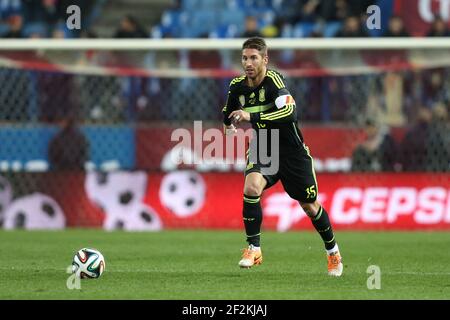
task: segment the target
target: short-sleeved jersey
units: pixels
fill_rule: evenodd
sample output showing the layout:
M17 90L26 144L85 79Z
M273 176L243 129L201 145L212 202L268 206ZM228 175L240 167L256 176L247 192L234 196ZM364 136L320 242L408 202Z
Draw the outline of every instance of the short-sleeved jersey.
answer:
M256 87L250 87L247 85L246 76L234 78L230 83L227 101L225 107L222 109L224 117L223 121L225 125L230 125L232 121L228 117L232 111L241 109L250 113L252 127L257 131L261 129L265 129L270 130L275 129L279 129L279 148L281 152L299 148L303 146L303 137L297 125L297 112L294 98L291 95L285 85L283 76L279 73L273 70L268 69L265 77L261 83Z

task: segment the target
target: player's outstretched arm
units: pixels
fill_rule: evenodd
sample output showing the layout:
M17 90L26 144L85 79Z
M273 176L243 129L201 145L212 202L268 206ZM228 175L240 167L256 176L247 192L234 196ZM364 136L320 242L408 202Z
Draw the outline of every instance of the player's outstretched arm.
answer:
M233 87L233 80L230 84L230 88L228 92L227 99L226 103L222 110L223 118L223 122L224 126L229 127L232 125L232 120L233 120L230 116L230 114L234 111L238 109L239 102L238 101L234 92Z
M225 135L229 135L233 134L237 132L237 130L235 126L232 122L232 121L236 122L235 119L233 112L236 112L234 111L230 112L226 112L226 108L227 108L226 106L223 110L223 117L224 115L223 124L223 131Z

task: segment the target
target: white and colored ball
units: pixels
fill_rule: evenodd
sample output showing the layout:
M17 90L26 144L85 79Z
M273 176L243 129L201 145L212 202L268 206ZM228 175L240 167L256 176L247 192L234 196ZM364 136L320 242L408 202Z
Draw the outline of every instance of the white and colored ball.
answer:
M72 272L82 279L91 278L99 278L105 270L105 260L102 254L98 250L91 248L83 248L78 251L73 258L72 267Z

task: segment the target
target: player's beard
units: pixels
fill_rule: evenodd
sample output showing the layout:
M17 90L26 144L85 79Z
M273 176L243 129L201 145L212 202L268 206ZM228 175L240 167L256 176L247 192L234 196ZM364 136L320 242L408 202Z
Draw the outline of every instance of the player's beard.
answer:
M265 68L260 67L259 68L255 68L252 70L253 76L248 75L248 72L247 74L248 78L252 80L253 81L257 80L263 72L264 71L263 69Z

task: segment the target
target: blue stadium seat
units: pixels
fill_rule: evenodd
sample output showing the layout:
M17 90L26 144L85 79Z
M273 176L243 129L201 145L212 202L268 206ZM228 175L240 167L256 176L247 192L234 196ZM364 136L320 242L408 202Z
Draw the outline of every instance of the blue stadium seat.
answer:
M271 7L271 1L269 0L247 0L246 3L247 8L265 9Z
M47 26L43 23L35 22L37 23L33 23L25 24L25 25L23 29L23 33L26 38L28 38L33 35L38 35L41 37L45 37L50 36L52 35L48 35L47 28Z
M327 38L332 37L334 37L341 28L342 24L341 22L337 21L335 22L328 22L325 26L323 32L323 36Z
M242 28L245 21L245 13L241 11L224 10L219 13L220 17L219 18L220 24L227 25L235 25Z
M233 25L221 25L216 28L209 34L211 38L234 38L238 37L241 31L236 25L232 24Z
M184 38L194 38L198 37L198 31L192 28L183 28L181 29L180 30L179 37Z
M180 16L180 12L178 11L171 10L167 10L165 11L164 11L161 17L161 25L165 27L169 27L176 26L178 23L179 25Z
M150 33L150 37L156 39L163 38L164 35L163 28L161 25L157 25L152 27Z
M195 37L196 36L200 36L209 33L209 31L215 28L218 24L216 11L206 10L203 10L190 13L189 21L188 25Z
M180 37L180 29L168 28L161 25L156 25L151 28L150 35L151 38L159 39L160 38L175 38Z
M227 0L183 0L181 8L186 11L207 10L213 10L222 9L226 7L226 4Z
M212 38L226 38L227 32L227 30L228 26L224 26L222 25L217 27L209 33L209 37Z
M239 10L244 10L247 14L251 11L253 10L257 10L271 8L271 1L269 0L228 0L226 4L228 8L228 9Z
M294 27L290 24L284 24L282 28L280 33L280 37L285 38L289 38L293 37L294 31Z
M185 25L187 20L186 15L188 13L182 13L179 11L169 10L164 12L161 18L161 31L164 36L169 36L176 37L178 36L183 25Z
M263 11L262 9L258 15L258 17L259 25L263 27L269 25L273 24L275 21L276 16L274 11L270 9L264 9Z
M315 24L314 23L306 22L299 22L301 23L297 23L294 28L293 36L297 38L308 37L309 37L314 30L315 26Z
M200 0L182 0L182 2L181 7L183 11L194 11L198 9L201 4Z
M21 1L0 1L0 19L7 19L9 16L14 15L20 15L22 12L22 5Z
M200 3L198 9L211 10L221 10L226 8L227 2L226 0L199 0Z
M239 10L243 10L247 8L247 4L249 1L252 2L252 0L230 0L228 1L227 2L227 7L228 9Z

